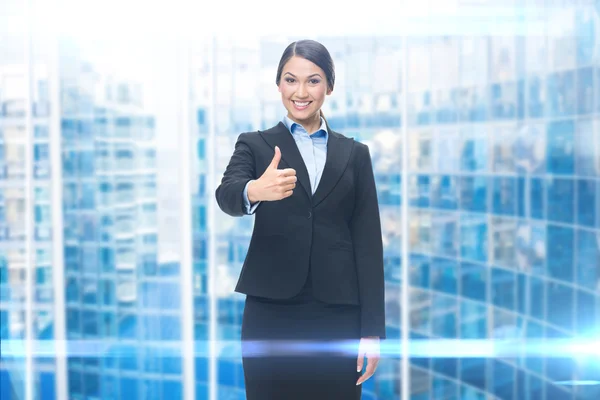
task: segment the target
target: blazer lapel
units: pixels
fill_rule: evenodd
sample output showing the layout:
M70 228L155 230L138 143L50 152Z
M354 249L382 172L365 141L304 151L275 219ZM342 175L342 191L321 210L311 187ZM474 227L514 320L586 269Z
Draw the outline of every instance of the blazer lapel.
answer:
M297 178L307 195L312 201L313 206L315 206L325 199L338 182L346 168L349 161L353 146L353 138L347 138L333 131L328 127L329 135L328 139L326 160L320 181L314 195L312 193L309 176L306 166L298 148L291 134L283 122L279 122L276 126L268 130L259 132L265 141L274 149L275 145L279 147L281 151L281 160L287 167L295 169Z
M327 155L322 175L313 198L313 207L317 205L325 199L338 182L345 170L349 161L354 142L353 138L347 138L331 130L328 126L329 135L327 147Z

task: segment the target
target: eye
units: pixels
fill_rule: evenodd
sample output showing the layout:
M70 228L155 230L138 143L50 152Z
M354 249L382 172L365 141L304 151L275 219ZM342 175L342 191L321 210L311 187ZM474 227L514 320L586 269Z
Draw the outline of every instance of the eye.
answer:
M292 78L285 78L285 80L287 83L291 83L295 80Z
M311 81L313 84L317 84L320 83L320 80L316 79L311 79Z

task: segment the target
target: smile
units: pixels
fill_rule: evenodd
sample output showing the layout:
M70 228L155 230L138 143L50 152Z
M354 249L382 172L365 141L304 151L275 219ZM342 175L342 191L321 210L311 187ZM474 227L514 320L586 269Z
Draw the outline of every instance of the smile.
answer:
M301 110L306 109L312 101L299 102L297 101L291 101L293 102L296 109Z

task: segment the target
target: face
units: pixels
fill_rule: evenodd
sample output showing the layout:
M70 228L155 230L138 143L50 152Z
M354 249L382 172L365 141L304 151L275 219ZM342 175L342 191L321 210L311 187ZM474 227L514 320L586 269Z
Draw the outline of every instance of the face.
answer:
M326 77L324 71L312 62L300 57L294 56L285 64L282 72L278 91L282 94L282 101L288 112L288 117L301 124L310 123L320 120L319 110L324 102L326 95L330 95L332 91L328 89Z

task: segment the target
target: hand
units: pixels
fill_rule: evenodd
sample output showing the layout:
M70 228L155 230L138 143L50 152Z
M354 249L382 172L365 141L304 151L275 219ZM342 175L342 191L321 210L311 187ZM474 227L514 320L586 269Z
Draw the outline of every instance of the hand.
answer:
M375 336L373 337L369 337L361 338L359 345L359 351L357 363L357 372L362 371L363 367L364 357L367 356L367 368L364 374L357 381L356 385L360 385L373 375L379 362L380 356L380 346L379 337Z
M295 170L291 168L283 169L277 169L281 158L280 148L276 145L274 156L270 164L260 178L252 182L248 186L248 198L251 203L262 201L272 201L281 200L292 195L297 179Z

